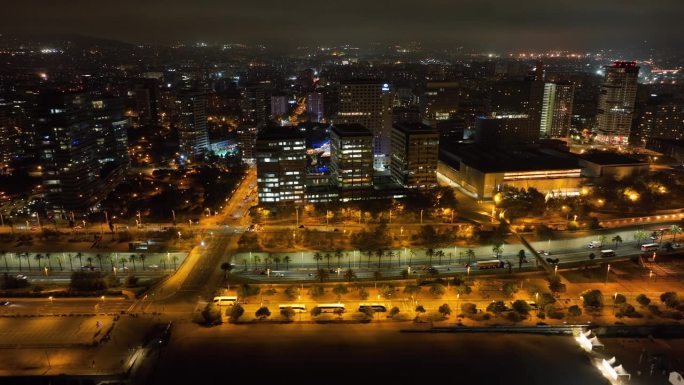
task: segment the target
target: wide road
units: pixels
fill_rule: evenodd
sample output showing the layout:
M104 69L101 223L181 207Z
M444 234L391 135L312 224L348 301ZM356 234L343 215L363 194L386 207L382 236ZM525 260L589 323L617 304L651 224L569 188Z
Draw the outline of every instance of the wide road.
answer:
M94 298L15 298L10 299L10 305L0 307L0 315L51 315L74 314L120 314L127 311L134 304L135 300L121 297L96 297Z
M591 234L568 238L531 242L531 246L538 251L543 250L550 253L543 258L559 259L559 268L588 260L591 253L595 254L595 261L612 261L642 255L634 236L635 230L645 230L649 236L652 231L659 228L668 228L677 222L643 226L631 226L620 229L609 229ZM332 257L329 264L325 259L318 263L311 261L307 252L307 258L302 258L305 262L301 264L299 253L281 253L290 255L293 260L287 270L281 262L279 270L271 268L270 275L263 271L263 255L259 270L255 270L252 261L247 261L248 268L246 272L240 261L236 261L239 270L234 273L259 282L268 282L314 280L317 266L329 270L329 280L344 280L344 270L351 268L358 278L373 278L378 268L378 260L376 256L372 256L368 265L368 257L354 250L341 258L338 271L337 259ZM383 277L400 277L402 271L406 269L410 260L412 268L411 276L415 277L427 274L427 268L431 265L435 268L441 273L451 273L476 274L479 270L474 262L494 259L491 245L470 248L475 252L476 258L471 261L458 256L462 248L443 248L445 255L452 254L442 258L441 262L434 256L431 264L423 249L414 249L415 256L409 257L410 249L394 249L395 256L392 260L391 266L387 257L381 258L380 271ZM534 257L521 243L504 244L503 262L511 264L512 271L518 271L519 261L518 250L526 251L527 262L523 264L523 270L536 269ZM601 258L601 249L613 249L617 256L610 258ZM588 248L589 243L600 241L600 235L606 235L603 247ZM665 235L662 240L662 245L672 240L672 235ZM623 242L616 244L611 240L616 236L620 236ZM508 271L506 268L486 271L490 273ZM649 238L640 242L641 244L655 242ZM469 262L472 264L470 270L464 265ZM264 253L252 253L259 256Z

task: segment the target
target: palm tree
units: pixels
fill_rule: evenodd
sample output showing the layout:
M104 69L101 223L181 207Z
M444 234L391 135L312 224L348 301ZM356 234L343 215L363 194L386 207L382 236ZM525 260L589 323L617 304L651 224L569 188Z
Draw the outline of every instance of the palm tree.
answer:
M140 254L139 259L142 263L142 269L144 272L145 268L145 261L146 257L145 254Z
M432 266L432 259L435 254L435 253L434 249L430 248L429 247L426 251L426 254L429 258L429 265Z
M316 273L316 277L320 280L321 283L330 276L328 270L324 269L317 269Z
M315 252L313 256L313 258L316 262L317 266L317 270L320 269L319 263L323 258L323 256L319 253L321 252Z
M9 271L8 267L7 256L7 252L5 251L1 251L0 254L4 255L3 256L6 268L6 271Z
M95 258L98 260L100 266L100 270L103 271L104 271L102 262L103 256L100 254L96 254Z
M286 256L283 258L283 262L287 263L286 264L286 270L289 270L289 263L291 262L291 258L290 256Z
M22 257L20 253L17 253L17 255L19 263L19 270L21 273L22 269Z
M261 262L261 258L257 255L254 255L254 267L255 269L258 268L258 263Z
M501 258L502 252L503 254L503 244L497 243L499 244L495 244L492 248L492 250L497 258Z
M92 257L88 257L87 260L89 268L90 267L92 267L92 263L93 259Z
M349 281L350 282L356 278L356 273L351 269L349 269L345 271L344 276L345 280Z
M470 264L473 258L474 260L476 257L475 253L473 249L469 249L466 251L466 255L468 258L468 264Z
M122 257L119 262L121 263L122 269L123 270L125 271L125 265L127 261L128 263L128 259L124 257Z
M413 250L409 250L409 267L413 266L412 265L412 258L416 255L414 251Z
M340 265L340 261L343 255L342 251L340 250L336 250L335 252L335 256L337 260L337 266L339 269Z
M41 260L45 257L41 254L39 253L34 256L34 257L38 262L38 270L40 271L41 267L42 269Z
M63 271L63 267L61 259L59 255L58 254L57 259L59 265L60 271Z
M375 252L376 255L378 259L378 268L380 268L381 260L381 259L384 255L384 250L382 249L377 249Z
M369 249L364 251L364 254L366 254L368 259L367 262L367 268L370 268L370 261L373 254L373 251Z
M172 260L174 264L174 272L176 269L176 264L178 260L179 257L178 256L174 254L172 257Z
M327 252L324 256L327 261L327 268L330 269L330 260L332 257L331 253Z
M441 250L437 250L435 254L438 258L438 264L441 265L442 261L442 259L444 256L445 255L443 251Z
M25 252L24 255L27 261L27 265L28 271L31 271L30 259L31 261L30 254L27 252Z
M281 262L281 258L277 256L273 257L273 259L274 263L275 261L276 266L276 270L280 269L279 268L279 263Z
M392 266L392 258L395 256L393 251L391 250L389 250L386 254L389 260L389 268L393 267Z
M82 259L82 253L80 252L79 251L76 255L76 256L79 260L80 267L81 266L83 266ZM73 268L72 269L73 271Z
M224 272L224 280L228 279L227 278L227 274L233 269L233 266L228 262L223 262L220 267Z
M617 250L618 244L618 243L622 243L623 241L620 235L617 235L612 238L613 243L614 241L615 243L615 247Z
M675 243L676 243L676 237L677 235L682 233L682 228L676 224L671 226L670 231L672 234L672 242Z
M641 247L641 242L647 238L648 238L648 235L646 231L642 230L638 230L634 232L634 238L637 242L639 247L640 245Z
M51 255L50 253L46 253L45 256L45 258L48 262L48 267L50 271L52 270L51 259Z
M138 271L137 270L136 266L135 261L137 258L134 254L131 254L129 257L129 261L133 264L134 268L134 271Z
M453 254L452 252L448 252L447 254L448 258L448 264L451 265Z
M73 271L73 258L72 260L73 256L70 254L68 254L68 256L70 264L70 270Z

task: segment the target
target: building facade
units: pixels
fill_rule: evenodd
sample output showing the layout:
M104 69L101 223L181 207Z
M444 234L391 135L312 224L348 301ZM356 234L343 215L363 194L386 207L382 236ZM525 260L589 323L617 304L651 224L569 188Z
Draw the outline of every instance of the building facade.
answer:
M372 81L354 81L342 83L340 87L337 119L335 123L346 124L359 124L369 129L374 134L374 168L381 170L386 169L389 165L389 157L391 149L390 141L392 122L392 103L393 95L389 84Z
M616 62L610 66L604 66L605 75L600 94L597 115L597 141L607 144L624 145L628 144L637 91L637 83L639 68L635 62Z
M259 203L265 205L273 205L293 203L303 203L305 199L307 157L306 152L306 140L305 135L301 130L291 127L278 127L268 126L259 131L256 142L256 154L257 182Z
M393 179L402 186L408 188L428 188L437 186L436 172L438 162L439 144L439 134L437 130L422 124L394 124L391 139L392 143L391 172Z
M358 124L334 125L331 130L330 140L331 152L330 173L331 183L338 191L342 198L352 198L364 195L364 191L373 188L373 135L371 131Z
M179 108L179 120L178 125L180 153L187 158L193 158L204 153L207 149L209 145L209 141L207 127L207 107L208 101L206 93L201 91L182 91L178 98Z
M572 113L573 109L574 87L573 83L546 83L544 87L544 93L542 105L540 131L540 136L549 138L566 137L571 127Z

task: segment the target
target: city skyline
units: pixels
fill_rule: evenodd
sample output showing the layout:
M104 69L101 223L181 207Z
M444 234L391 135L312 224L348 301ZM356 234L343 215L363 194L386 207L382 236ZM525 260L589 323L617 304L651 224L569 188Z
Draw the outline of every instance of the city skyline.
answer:
M1 32L7 34L73 34L105 38L139 44L154 44L169 45L202 41L260 43L291 47L310 44L366 44L374 42L397 42L401 44L418 41L428 46L470 46L484 50L527 49L553 49L588 50L605 48L649 51L653 49L681 49L684 42L676 16L684 12L684 4L671 0L660 0L655 4L636 1L616 2L565 1L550 3L533 0L512 4L495 0L446 2L431 0L417 4L410 2L363 2L355 0L337 4L307 0L289 4L269 0L226 4L213 0L204 1L198 4L179 1L134 3L129 1L106 4L97 4L81 1L46 3L31 1L7 4L4 8L6 22Z

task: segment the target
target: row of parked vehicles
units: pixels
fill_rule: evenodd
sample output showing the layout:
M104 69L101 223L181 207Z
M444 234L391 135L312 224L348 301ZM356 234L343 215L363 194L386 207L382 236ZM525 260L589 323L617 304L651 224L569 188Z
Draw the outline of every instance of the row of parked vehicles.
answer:
M330 303L326 304L317 304L316 307L321 310L322 313L329 313L342 312L346 311L346 306L342 303ZM234 306L238 301L238 296L215 296L212 302L218 306ZM364 311L371 308L374 312L387 312L387 308L384 304L378 303L360 303L357 311ZM308 307L304 304L299 304L296 303L292 304L279 304L279 310L287 309L291 309L296 312L306 312Z

